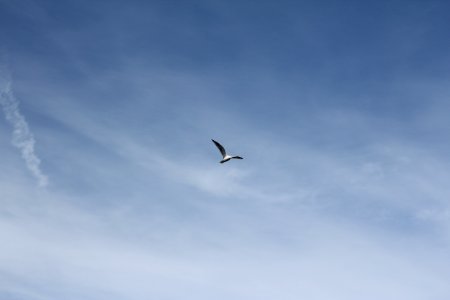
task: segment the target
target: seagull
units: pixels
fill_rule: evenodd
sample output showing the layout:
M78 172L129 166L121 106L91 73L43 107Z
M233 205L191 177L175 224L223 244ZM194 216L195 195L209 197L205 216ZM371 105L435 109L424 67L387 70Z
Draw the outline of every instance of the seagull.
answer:
M221 144L216 141L212 139L213 144L214 143L221 153L223 157L223 159L219 162L222 163L229 161L231 159L243 159L242 157L238 156L233 156L227 155L225 149Z

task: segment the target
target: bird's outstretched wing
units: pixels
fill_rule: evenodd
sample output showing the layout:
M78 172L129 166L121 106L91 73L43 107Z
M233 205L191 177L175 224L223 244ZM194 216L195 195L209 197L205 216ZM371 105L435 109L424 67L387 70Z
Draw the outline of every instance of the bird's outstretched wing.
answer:
M224 147L219 143L216 141L212 139L213 144L214 143L221 153L224 158L226 156L226 152Z
M236 159L244 159L240 156L234 156L231 158Z

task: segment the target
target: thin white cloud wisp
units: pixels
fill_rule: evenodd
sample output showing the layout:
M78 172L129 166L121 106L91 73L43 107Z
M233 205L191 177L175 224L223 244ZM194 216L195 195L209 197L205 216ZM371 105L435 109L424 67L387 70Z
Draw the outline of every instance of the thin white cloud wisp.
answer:
M12 140L12 144L19 149L27 167L37 180L39 186L44 187L48 185L48 178L42 171L40 167L41 162L35 152L35 138L30 130L26 120L19 110L19 102L15 97L12 88L12 81L9 74L3 74L0 78L1 82L0 89L0 105L2 106L6 120L13 126ZM4 70L2 73L6 73Z

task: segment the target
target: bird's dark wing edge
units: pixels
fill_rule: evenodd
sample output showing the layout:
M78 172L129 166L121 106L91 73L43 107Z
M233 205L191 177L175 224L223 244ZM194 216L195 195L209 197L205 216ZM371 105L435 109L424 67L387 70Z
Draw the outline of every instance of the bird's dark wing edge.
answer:
M214 143L221 153L224 158L226 154L225 148L221 145L221 144L216 141L212 139L211 139L213 143Z

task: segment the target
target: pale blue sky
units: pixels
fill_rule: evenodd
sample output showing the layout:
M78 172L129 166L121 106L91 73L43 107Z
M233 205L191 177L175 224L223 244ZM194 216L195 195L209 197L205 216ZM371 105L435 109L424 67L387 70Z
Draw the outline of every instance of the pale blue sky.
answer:
M450 78L449 2L445 1L202 1L74 1L0 0L0 80L2 114L0 120L0 298L21 300L130 299L318 299L427 299L442 300L450 298L450 173L449 144ZM221 157L210 138L221 141L230 152L243 156L245 160L219 164Z

